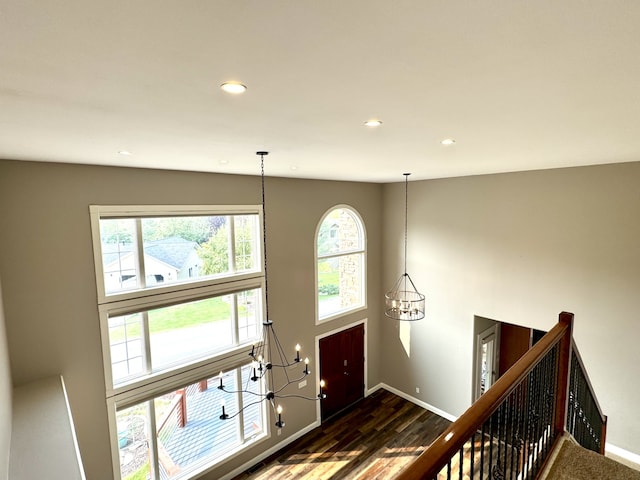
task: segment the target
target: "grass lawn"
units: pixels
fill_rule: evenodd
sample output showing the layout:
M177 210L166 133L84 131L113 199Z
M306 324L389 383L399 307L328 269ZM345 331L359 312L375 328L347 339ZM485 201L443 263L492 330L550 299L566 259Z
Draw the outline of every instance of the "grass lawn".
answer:
M150 333L156 333L169 330L173 330L196 325L213 321L228 319L231 314L231 305L220 297L213 298L152 310L148 312Z
M123 479L126 480L147 480L149 472L150 472L150 468L148 464L146 464L137 471L128 476Z
M232 297L215 297L207 299L162 308L148 311L150 334L180 329L207 323L229 319L231 315L231 306L226 299ZM127 339L139 338L141 334L142 314L137 313L121 317L126 319L126 325L122 323L109 329L110 343L116 343L125 339L125 327ZM244 305L240 305L238 314L243 315L247 309Z

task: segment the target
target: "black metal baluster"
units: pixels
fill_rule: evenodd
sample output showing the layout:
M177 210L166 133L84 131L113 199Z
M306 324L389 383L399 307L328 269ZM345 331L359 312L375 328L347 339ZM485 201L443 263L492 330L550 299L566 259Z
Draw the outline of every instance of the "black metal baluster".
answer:
M480 480L483 480L484 474L484 453L485 447L484 449L485 435L485 426L486 422L482 424L481 434L480 455Z
M493 464L493 452L494 434L494 430L493 425L494 427L493 415L491 415L488 420L489 424L489 447L488 470L488 475L490 479L491 477L492 470Z
M551 385L552 385L551 413L552 437L552 445L555 440L558 434L555 430L555 420L557 411L556 398L560 393L557 389L558 380L560 368L559 361L559 346L560 345L556 344L553 349L552 361L553 377Z
M529 419L531 431L531 444L532 448L531 457L531 475L535 477L537 462L538 436L538 430L537 426L538 422L539 394L539 388L537 370L538 365L531 371L532 399L532 407L531 414Z
M476 433L475 431L472 435L471 439L470 454L470 465L469 478L472 479L474 478L474 467L475 443Z
M523 447L523 468L522 472L523 476L523 480L526 480L529 476L529 462L530 440L530 430L531 400L531 377L529 373L526 378L526 396L524 404L525 407L523 413L523 438L524 442Z
M502 403L496 411L497 433L496 431L497 445L496 461L493 468L500 470L501 466L501 450L502 452L501 443L501 424L504 422L501 422L503 410L503 405ZM495 471L492 478L496 478Z
M551 442L552 432L552 416L551 414L553 401L552 384L554 377L553 349L545 356L544 371L543 377L544 379L544 385L543 389L544 393L544 413L543 417L544 433L543 451L545 459L548 454Z
M514 445L516 449L517 458L516 459L516 466L515 470L516 478L520 473L520 467L522 464L521 456L522 450L522 427L521 423L522 419L522 382L520 382L517 387L516 406L516 415L514 439Z
M513 453L513 407L512 409L515 390L509 394L506 400L505 427L505 478L512 479Z
M583 404L584 392L582 379L580 374L576 372L577 393L576 396L576 406L578 414L577 425L576 431L578 441L581 445L584 444L584 411ZM576 364L578 363L576 360Z
M567 419L567 431L571 434L575 436L575 427L576 405L575 406L576 398L576 379L577 375L576 368L576 357L574 352L572 350L570 369L569 392L568 412Z

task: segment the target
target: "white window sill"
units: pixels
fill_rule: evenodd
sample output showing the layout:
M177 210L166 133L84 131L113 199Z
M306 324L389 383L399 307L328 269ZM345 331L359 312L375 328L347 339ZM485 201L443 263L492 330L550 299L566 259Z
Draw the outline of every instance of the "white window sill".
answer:
M9 468L9 478L26 480L48 478L63 478L67 480L86 480L79 453L71 414L62 377L55 376L14 388L13 393L13 416Z

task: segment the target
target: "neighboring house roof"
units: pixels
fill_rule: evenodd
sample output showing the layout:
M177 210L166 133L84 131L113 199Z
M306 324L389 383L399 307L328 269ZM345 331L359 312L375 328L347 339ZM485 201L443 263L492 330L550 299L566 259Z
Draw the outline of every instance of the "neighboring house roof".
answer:
M181 269L185 264L191 253L195 251L198 246L196 242L187 240L180 237L175 236L159 240L144 242L144 248L145 254L153 257L160 261L177 269ZM118 259L118 255L122 256L133 252L133 245L130 243L108 243L102 245L102 252L105 265L109 265Z
M149 255L177 269L181 269L187 261L190 255L198 247L196 242L187 240L180 237L169 237L164 239L144 243L144 248L145 254Z
M102 249L103 261L104 265L109 265L117 261L119 257L122 257L132 253L133 251L133 245L130 243L118 242L120 243L102 243Z

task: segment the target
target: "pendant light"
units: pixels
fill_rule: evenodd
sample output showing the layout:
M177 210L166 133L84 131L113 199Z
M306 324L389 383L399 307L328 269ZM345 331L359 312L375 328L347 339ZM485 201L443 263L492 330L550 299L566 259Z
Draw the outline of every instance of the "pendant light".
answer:
M287 387L302 381L310 374L308 358L302 359L300 355L301 348L299 344L294 346L295 356L290 360L278 338L274 327L274 323L269 316L269 298L267 268L265 191L264 157L269 153L265 151L255 152L261 159L261 184L263 219L263 241L265 304L265 319L262 323L262 336L259 342L252 347L248 355L252 358L252 375L247 379L247 383L242 390L232 390L225 386L225 375L222 371L219 377L220 381L218 389L231 394L243 393L250 394L255 400L245 405L240 409L231 415L226 412L224 404L221 405L220 420L228 420L234 418L247 408L263 402L268 401L277 419L275 426L279 429L285 426L283 419L283 408L278 400L286 398L298 398L314 401L318 401L327 397L322 388L326 385L322 379L319 383L319 394L315 397L309 397L293 393L286 393ZM264 382L264 388L262 392L256 392L255 388L250 387L251 382ZM279 369L279 378L284 380L282 384L277 385L274 378L275 369ZM303 365L304 369L296 373Z
M418 292L411 278L407 272L407 249L408 215L408 178L411 173L404 173L405 179L405 214L404 237L404 272L400 277L391 290L385 294L385 316L396 320L409 321L419 320L425 317L425 296Z

